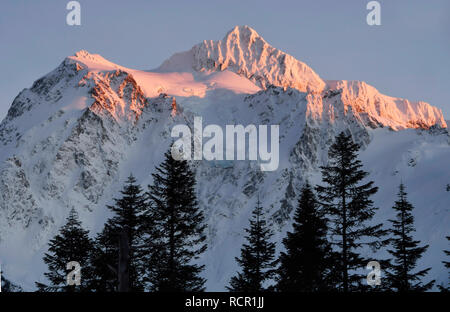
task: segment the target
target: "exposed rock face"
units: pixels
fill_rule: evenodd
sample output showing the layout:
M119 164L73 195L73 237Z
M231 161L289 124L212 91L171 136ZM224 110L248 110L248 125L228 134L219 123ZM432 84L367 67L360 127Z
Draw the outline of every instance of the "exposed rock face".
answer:
M224 70L228 69L242 75L264 88L270 85L295 88L301 91L320 91L324 89L325 83L310 67L291 56L271 46L254 30L247 26L239 27L235 26L221 41L206 41L193 47L192 51L194 58L193 68L198 71L209 70Z

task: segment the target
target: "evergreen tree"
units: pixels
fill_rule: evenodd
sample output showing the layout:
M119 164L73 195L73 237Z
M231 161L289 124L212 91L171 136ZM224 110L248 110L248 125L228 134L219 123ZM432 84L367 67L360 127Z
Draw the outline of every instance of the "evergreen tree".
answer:
M114 199L115 204L107 207L116 214L106 222L104 230L97 236L93 261L95 265L95 270L96 280L93 287L98 291L109 291L113 290L128 291L140 291L144 290L143 277L144 258L140 252L140 247L142 236L142 217L147 207L146 196L141 187L136 183L136 179L130 174L121 193L122 197L118 199ZM122 255L130 260L125 264L119 264L120 255L121 255L120 243L121 237L125 237L127 246L122 250L126 250L126 255ZM127 282L120 283L122 274L121 270L125 270Z
M284 292L304 292L329 291L334 288L333 281L333 254L331 246L327 238L327 220L323 211L318 204L316 197L308 182L302 189L297 208L294 216L293 231L287 233L287 237L282 240L286 251L280 254L280 267L278 271L278 279L277 290Z
M389 220L392 224L392 234L391 245L393 249L388 249L388 251L394 258L394 263L391 264L387 273L389 283L392 290L400 292L425 291L433 287L434 281L423 284L421 280L428 272L431 268L424 269L417 272L413 272L417 265L417 261L421 258L424 252L428 249L429 245L419 246L420 241L413 240L412 234L415 230L414 225L414 218L412 214L413 206L407 200L407 194L404 185L400 183L398 198L393 208L397 213L395 220Z
M60 230L59 234L54 237L49 243L49 249L43 259L48 267L48 272L43 274L49 281L51 285L47 285L40 283L35 283L40 291L61 292L82 292L90 290L90 282L92 275L90 257L93 247L93 243L89 236L89 231L83 229L80 221L79 221L77 212L72 208L70 212L65 225ZM69 271L67 267L68 263L73 261L78 262L81 267L81 285L68 285L67 278Z
M447 286L441 285L438 286L439 288L442 292L446 292L450 291L450 288L447 281ZM442 262L447 269L450 269L450 262L448 261L442 261ZM450 255L450 251L446 250L444 250L444 253L448 256ZM446 236L447 240L450 241L450 236ZM450 279L450 273L449 271L448 282Z
M380 248L387 241L380 241L381 237L387 233L382 228L382 224L372 225L367 225L374 215L377 208L373 207L373 201L369 198L379 190L374 185L373 181L362 183L369 174L362 170L362 164L358 157L359 146L353 142L351 136L341 132L336 138L335 142L330 148L328 153L329 161L328 165L321 167L323 186L317 186L318 196L329 217L330 225L330 232L333 245L338 252L338 256L335 269L339 273L340 277L337 287L345 292L362 288L362 275L357 274L354 270L360 270L366 266L368 260L363 258L360 253L360 248L366 245L374 249Z
M94 243L94 249L92 254L93 276L91 287L95 292L115 292L118 288L118 280L117 276L118 258L119 251L118 246L118 239L115 231L110 221L108 221L101 232L97 234Z
M153 175L153 185L149 186L149 195L151 207L146 216L147 225L146 252L150 258L147 267L148 271L147 280L150 285L150 290L164 292L193 291L203 291L205 281L200 275L205 266L192 263L206 250L204 216L198 205L195 192L196 183L194 174L186 160L174 160L168 151L163 162L156 170Z
M1 292L22 292L23 290L21 287L13 283L6 278L4 277L3 272L0 273L1 277L0 281L1 285Z
M250 221L250 228L244 230L249 234L245 237L248 243L243 245L240 258L235 258L237 262L243 271L236 274L238 275L231 278L230 285L227 289L235 292L258 292L265 291L264 282L271 279L275 274L275 268L277 261L275 258L275 243L269 241L273 235L264 217L262 209L258 198L257 205L252 213L252 218Z

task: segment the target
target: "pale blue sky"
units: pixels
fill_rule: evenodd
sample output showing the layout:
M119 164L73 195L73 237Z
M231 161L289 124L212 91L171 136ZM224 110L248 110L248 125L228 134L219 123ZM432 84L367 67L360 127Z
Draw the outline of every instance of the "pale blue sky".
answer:
M0 87L0 120L4 117L15 96L24 88L31 86L32 82L53 69L67 56L84 49L127 67L146 69L154 68L173 53L186 50L204 39L221 39L234 25L249 25L274 46L290 54L309 65L324 79L364 80L388 95L426 101L443 109L445 118L450 120L450 101L449 97L450 81L450 0L397 0L393 1L381 0L381 26L367 26L366 20L368 0L318 0L310 1L254 0L200 1L196 0L170 1L133 0L127 1L97 0L81 0L81 26L66 26L66 0L2 0L0 7L0 66L2 73Z

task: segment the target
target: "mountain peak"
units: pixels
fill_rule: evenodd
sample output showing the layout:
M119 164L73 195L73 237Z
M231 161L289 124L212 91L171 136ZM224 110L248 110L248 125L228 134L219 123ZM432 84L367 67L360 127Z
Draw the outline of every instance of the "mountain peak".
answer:
M224 41L229 41L235 39L239 39L242 41L247 41L247 42L256 40L257 39L261 40L264 42L266 42L254 29L246 25L242 26L236 26L227 33L223 40Z
M223 39L218 41L206 40L196 45L189 51L175 54L161 65L157 70L166 72L183 71L192 71L200 72L229 70L252 81L256 85L264 89L271 85L282 87L292 87L304 92L311 91L322 91L326 84L310 67L284 52L273 47L262 38L255 30L248 26L236 26L227 33Z
M100 55L98 54L92 54L85 50L81 50L72 55L66 58L71 61L75 61L76 63L80 63L86 67L90 69L101 70L113 70L123 68L115 63L109 61Z
M74 58L86 60L95 61L105 61L105 60L101 55L97 54L92 54L90 53L86 50L78 50L73 56Z
M249 33L253 33L257 35L258 35L256 31L251 27L247 25L235 25L228 33L228 34L234 32L245 33L245 32Z
M93 55L86 50L83 49L78 51L73 55L76 57L84 58L85 57L89 57Z

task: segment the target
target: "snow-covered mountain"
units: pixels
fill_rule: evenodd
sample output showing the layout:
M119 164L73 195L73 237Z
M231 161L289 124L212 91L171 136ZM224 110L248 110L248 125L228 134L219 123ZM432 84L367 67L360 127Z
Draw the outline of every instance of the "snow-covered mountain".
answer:
M105 206L117 192L128 175L132 172L144 186L152 182L150 174L161 160L171 141L170 132L174 125L184 123L192 127L194 116L202 116L204 124L255 124L280 125L280 164L278 170L264 173L256 162L242 161L195 161L199 202L207 217L209 250L200 261L206 264L207 290L222 290L237 269L234 259L239 253L243 232L258 195L274 223L276 238L279 242L288 228L299 189L306 178L315 183L320 183L319 166L327 162L327 149L340 131L348 131L363 148L361 158L380 190L373 199L380 209L376 219L381 222L394 215L391 210L401 179L406 185L411 201L416 207L417 237L431 246L420 265L432 265L432 277L446 283L447 274L441 263L448 233L450 192L445 189L450 182L450 139L441 110L426 103L386 96L362 81L324 81L310 67L270 45L249 26L234 27L221 41L204 41L188 51L176 54L167 60L158 68L150 71L131 69L112 63L100 56L83 51L67 58L54 70L38 80L16 97L0 127L0 259L3 269L11 280L31 290L35 281L41 279L44 268L41 258L49 240L63 223L71 207L77 208L85 225L95 233L100 230L109 214Z

